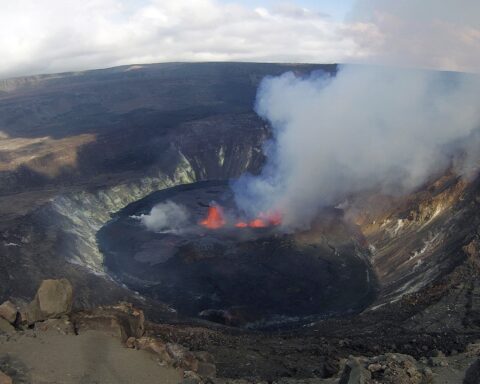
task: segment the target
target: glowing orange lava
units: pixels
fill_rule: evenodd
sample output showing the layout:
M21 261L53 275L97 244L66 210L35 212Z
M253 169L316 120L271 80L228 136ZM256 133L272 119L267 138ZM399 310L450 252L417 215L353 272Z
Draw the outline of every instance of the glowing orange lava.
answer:
M271 218L270 221L271 225L276 226L278 226L282 224L282 220L281 215L278 214Z
M216 205L213 205L209 207L207 217L203 220L199 224L210 229L217 229L223 227L225 224L225 220L223 215L223 211L221 207Z
M259 216L249 221L237 220L233 225L237 228L264 228L281 225L282 221L282 216L278 211L266 213L260 211ZM224 215L223 210L219 205L211 205L208 209L207 217L201 221L199 224L209 229L218 229L224 227L227 223Z
M261 218L257 218L252 220L251 220L248 225L252 228L262 228L267 227L267 223L262 219Z
M277 226L282 224L282 216L278 211L274 211L274 212L265 213L261 212L259 215L259 219L260 218L270 226Z

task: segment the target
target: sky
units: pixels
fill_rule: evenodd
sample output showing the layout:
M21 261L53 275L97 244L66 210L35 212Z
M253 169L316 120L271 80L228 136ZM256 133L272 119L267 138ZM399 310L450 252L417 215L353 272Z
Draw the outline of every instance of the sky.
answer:
M283 1L267 0L88 0L17 0L13 1L0 1L0 78L67 71L75 71L120 65L175 61L250 61L271 62L362 63L473 72L480 72L480 2L476 0L309 0Z

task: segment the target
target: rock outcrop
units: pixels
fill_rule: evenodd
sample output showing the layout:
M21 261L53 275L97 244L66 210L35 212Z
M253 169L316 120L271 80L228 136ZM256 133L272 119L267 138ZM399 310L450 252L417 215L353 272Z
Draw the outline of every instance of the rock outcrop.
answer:
M145 320L143 311L133 307L133 304L122 302L117 305L101 307L88 311L79 312L72 315L72 320L77 333L80 334L90 330L101 331L115 337L119 338L122 342L126 342L131 337L137 338L142 337L145 331Z
M36 322L46 320L52 318L57 318L69 313L72 309L73 297L73 288L70 282L66 279L55 280L50 279L42 281L40 286L33 301L28 305L22 316L22 321L24 317L26 321L30 326Z
M49 279L42 282L33 300L18 311L18 306L10 301L6 301L0 305L0 333L12 333L16 331L16 327L25 328L33 326L37 329L45 330L48 328L62 328L65 334L70 333L69 328L67 315L71 312L73 300L73 289L71 283L66 279L57 280ZM39 322L44 322L44 324L39 324ZM63 315L64 319L60 319Z

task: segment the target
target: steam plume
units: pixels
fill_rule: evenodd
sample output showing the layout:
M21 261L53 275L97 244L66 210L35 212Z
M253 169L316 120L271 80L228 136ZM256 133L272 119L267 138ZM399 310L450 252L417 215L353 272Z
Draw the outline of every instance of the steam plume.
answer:
M320 207L340 203L350 194L368 189L379 188L388 193L404 193L418 187L434 174L443 171L451 164L453 148L473 134L480 121L479 95L480 83L474 76L445 73L368 67L342 66L334 78L321 73L313 73L306 77L298 77L292 73L265 79L257 91L256 112L272 124L274 138L264 148L268 161L259 176L245 175L234 184L237 205L248 213L277 210L283 212L283 225L290 229L308 226ZM478 151L478 146L470 144L462 149Z
M186 208L168 200L167 202L159 204L153 207L149 215L142 214L139 218L143 224L147 227L148 230L156 232L163 231L178 231L185 227L188 223L189 216Z

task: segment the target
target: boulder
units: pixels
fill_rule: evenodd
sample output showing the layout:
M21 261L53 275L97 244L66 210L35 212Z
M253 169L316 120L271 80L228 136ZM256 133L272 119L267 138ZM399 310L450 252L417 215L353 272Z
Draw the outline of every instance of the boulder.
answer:
M50 279L42 281L34 299L27 307L25 312L27 324L33 324L38 321L42 321L51 318L57 318L69 313L71 311L73 300L73 289L71 284L67 279L53 280Z
M14 324L17 318L18 312L17 308L14 304L9 301L6 301L0 305L0 317L1 317L8 321L9 323Z
M1 371L0 372L0 384L13 384L13 381L10 376L7 375Z
M16 331L12 324L3 318L0 318L0 334L11 334L15 332L17 332Z
M126 342L130 337L139 338L145 333L144 316L143 311L133 307L131 303L119 303L118 305L112 306L99 307L90 311L79 312L72 315L72 320L75 328L79 334L83 333L90 330L100 331L115 337L119 338L122 342Z

